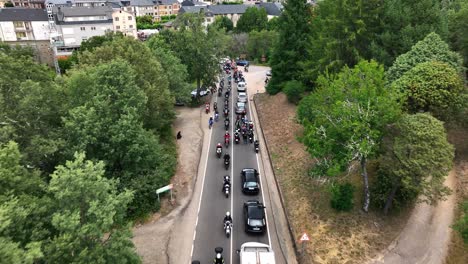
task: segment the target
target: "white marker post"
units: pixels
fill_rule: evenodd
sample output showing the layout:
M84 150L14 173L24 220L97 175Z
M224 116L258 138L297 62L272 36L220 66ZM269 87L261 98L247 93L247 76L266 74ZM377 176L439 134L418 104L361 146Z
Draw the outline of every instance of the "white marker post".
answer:
M172 202L172 192L173 184L169 184L169 185L163 187L156 190L157 195L158 197L158 201L160 201L160 199L159 194L164 192L170 190L171 200Z
M305 242L311 241L310 240L310 239L308 235L304 232L300 239L301 247L301 257L304 257L304 248Z

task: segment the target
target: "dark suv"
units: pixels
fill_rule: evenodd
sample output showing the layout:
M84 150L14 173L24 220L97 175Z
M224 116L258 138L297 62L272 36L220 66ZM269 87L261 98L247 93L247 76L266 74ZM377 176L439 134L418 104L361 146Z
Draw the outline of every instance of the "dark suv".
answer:
M250 168L244 168L241 172L242 187L242 191L245 193L252 194L258 194L259 190L259 174L256 169Z
M263 204L256 200L250 200L244 203L244 210L245 232L250 233L262 233L266 230L265 207Z

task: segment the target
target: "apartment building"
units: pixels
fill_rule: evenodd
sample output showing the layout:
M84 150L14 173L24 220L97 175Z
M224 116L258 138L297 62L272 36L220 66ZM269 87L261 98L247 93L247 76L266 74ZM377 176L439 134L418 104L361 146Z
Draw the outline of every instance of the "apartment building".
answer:
M112 13L113 23L113 28L114 32L122 32L124 35L129 36L133 36L134 38L138 38L137 37L136 18L132 12L129 12L120 10L116 10Z
M12 2L15 7L34 8L42 9L45 8L45 0L9 0L5 2Z
M30 46L35 52L36 58L39 62L53 66L53 61L52 52L50 48L50 29L46 11L42 9L20 8L5 8L0 10L0 41L10 45Z

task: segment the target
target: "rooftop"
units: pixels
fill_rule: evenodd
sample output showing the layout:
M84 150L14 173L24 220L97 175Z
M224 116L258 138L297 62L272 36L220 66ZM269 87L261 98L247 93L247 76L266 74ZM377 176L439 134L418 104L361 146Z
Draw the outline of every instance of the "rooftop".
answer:
M0 21L48 21L47 13L46 10L41 9L21 8L4 8L0 9Z

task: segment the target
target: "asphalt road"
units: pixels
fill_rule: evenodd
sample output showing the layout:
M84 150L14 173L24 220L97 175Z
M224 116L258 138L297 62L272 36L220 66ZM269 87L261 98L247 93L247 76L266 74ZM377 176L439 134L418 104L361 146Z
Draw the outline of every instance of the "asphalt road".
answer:
M224 146L224 118L222 114L224 96L213 98L212 102L217 101L221 116L219 122L216 123L211 130L209 152L206 160L200 162L206 162L201 198L196 226L192 256L192 260L197 260L204 264L212 263L215 255L214 248L221 247L224 249L223 254L226 263L239 263L239 257L236 252L244 242L259 242L271 245L270 236L270 228L269 209L267 209L267 231L260 235L252 235L245 233L244 229L243 212L243 203L248 200L258 200L265 204L263 200L263 189L264 176L259 168L258 157L254 150L253 144L243 144L243 142L237 145L233 144L233 120L235 120L234 106L237 96L237 90L234 82L232 93L230 97L230 117L231 123L229 130L231 137L231 144L227 150ZM255 168L260 174L260 185L262 188L258 195L246 195L242 193L240 173L243 168ZM231 165L229 169L225 170L222 156L219 160L215 152L216 144L219 142L223 144L223 153L228 150L231 157ZM227 238L224 232L223 225L223 218L227 211L231 212L233 219L233 228L231 237ZM222 191L223 175L230 175L232 184L230 197L226 198ZM251 101L247 108L247 118L251 120ZM213 114L212 108L210 115Z

